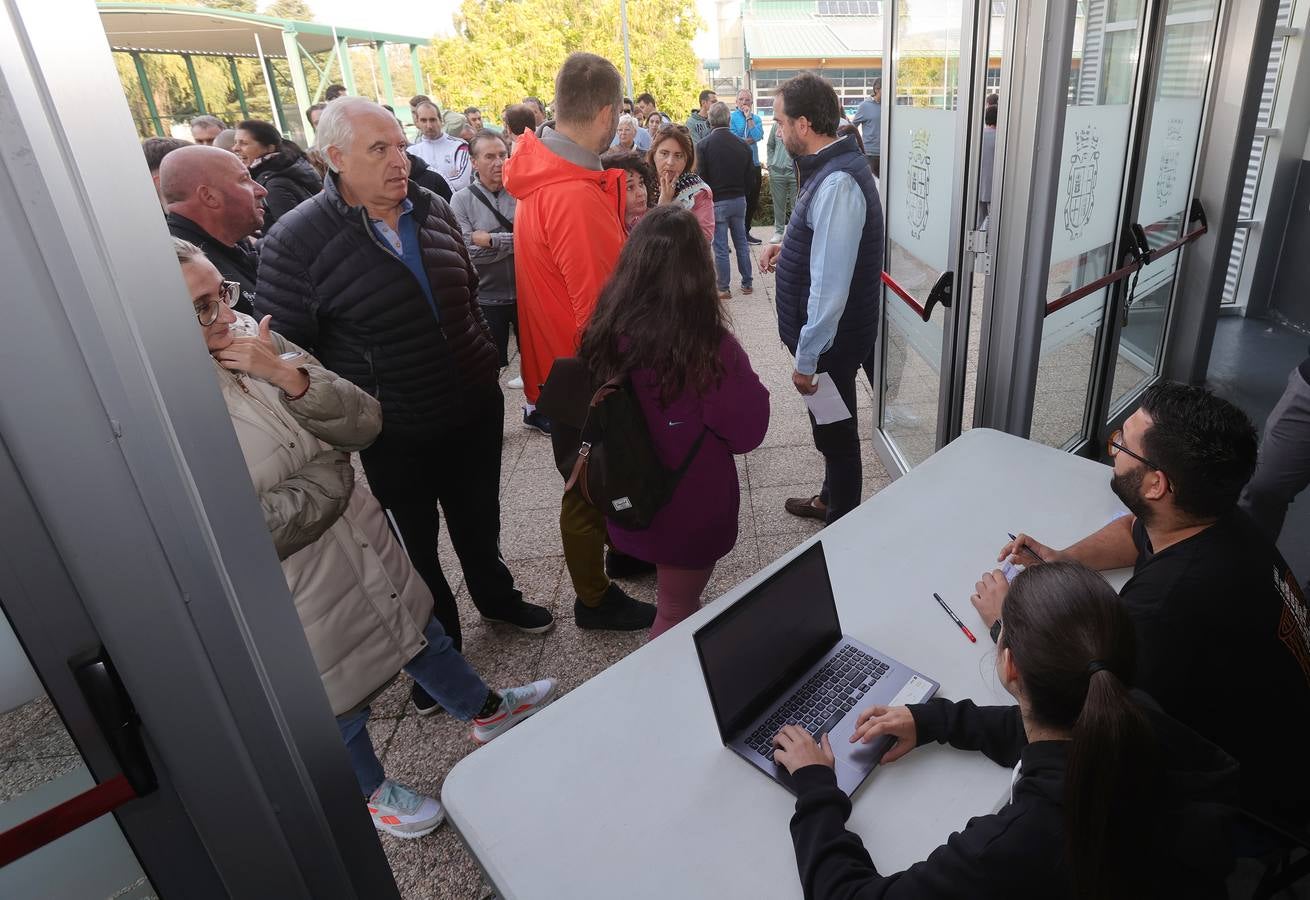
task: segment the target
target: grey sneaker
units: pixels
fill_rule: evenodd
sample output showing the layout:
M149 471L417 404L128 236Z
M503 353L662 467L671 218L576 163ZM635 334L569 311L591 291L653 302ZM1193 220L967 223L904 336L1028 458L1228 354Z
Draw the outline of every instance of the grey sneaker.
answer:
M548 678L503 691L501 704L492 714L484 718L473 718L472 739L481 746L542 709L552 700L557 684L555 680Z
M386 779L366 802L376 829L404 839L410 839L422 837L434 831L444 821L444 809L437 799L419 794L411 789L390 779Z

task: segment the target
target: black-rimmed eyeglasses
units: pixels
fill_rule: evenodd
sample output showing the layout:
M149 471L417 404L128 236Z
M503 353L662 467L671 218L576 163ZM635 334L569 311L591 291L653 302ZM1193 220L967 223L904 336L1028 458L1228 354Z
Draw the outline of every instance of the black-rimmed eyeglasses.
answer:
M233 307L240 297L241 291L241 283L233 281L222 281L217 299L207 301L196 309L196 318L202 326L207 327L217 321L222 306Z
M1107 453L1112 459L1117 456L1119 452L1125 453L1155 470L1164 472L1163 468L1149 459L1129 449L1122 443L1123 435L1122 429L1117 429L1110 436L1107 442Z

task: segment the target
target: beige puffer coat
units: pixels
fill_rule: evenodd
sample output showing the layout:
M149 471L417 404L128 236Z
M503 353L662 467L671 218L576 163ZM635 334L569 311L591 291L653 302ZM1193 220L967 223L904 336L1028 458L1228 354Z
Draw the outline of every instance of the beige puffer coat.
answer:
M216 367L223 395L280 559L291 593L335 716L357 709L385 686L427 643L422 632L432 614L432 595L389 529L381 505L363 485L356 485L348 453L371 445L382 427L378 401L305 354L299 361L311 380L306 395L292 401L270 383ZM257 331L253 320L240 314L235 330ZM279 353L299 349L276 334L272 335Z

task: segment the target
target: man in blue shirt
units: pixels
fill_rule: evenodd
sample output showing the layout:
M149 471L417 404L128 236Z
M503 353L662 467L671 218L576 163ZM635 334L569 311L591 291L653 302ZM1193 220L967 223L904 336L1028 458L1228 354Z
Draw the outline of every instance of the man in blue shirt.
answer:
M737 106L732 112L730 126L733 133L747 144L750 150L753 163L746 196L747 204L746 213L747 241L751 244L760 244L761 240L748 233L757 210L761 186L759 144L764 137L761 119L753 110L753 95L749 89L741 89L737 95Z
M881 78L876 78L872 83L870 96L859 105L851 122L860 127L866 155L875 178L880 176L881 124L881 99L882 89Z
M786 500L788 513L832 522L860 504L862 488L860 441L856 416L856 374L875 343L878 326L883 237L882 212L876 183L853 135L835 136L842 111L833 87L816 75L804 72L778 87L773 112L780 137L795 161L799 177L799 196L781 244L768 246L760 256L760 271L777 271L775 291L780 337L795 357L794 386L803 396L816 393L819 372L831 379L851 416L840 421L820 425L810 416L815 445L825 458L825 479L819 495Z

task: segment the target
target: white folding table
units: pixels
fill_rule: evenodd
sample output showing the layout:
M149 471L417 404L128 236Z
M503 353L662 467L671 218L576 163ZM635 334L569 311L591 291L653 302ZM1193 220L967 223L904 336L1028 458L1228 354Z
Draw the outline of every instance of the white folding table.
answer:
M801 893L788 826L795 798L721 745L692 641L692 632L805 546L809 540L664 635L601 673L514 730L462 760L446 779L441 795L450 820L503 900L799 898ZM823 540L843 631L940 681L940 696L986 703L1012 703L994 674L994 647L968 599L980 573L992 566L1008 532L1028 531L1052 546L1066 546L1124 510L1109 489L1110 470L1102 465L995 431L973 429L811 540ZM879 870L890 874L923 859L971 817L995 811L1007 798L1012 773L975 754L932 744L874 772L856 794L849 828L860 834ZM938 591L979 639L972 645L932 598Z

